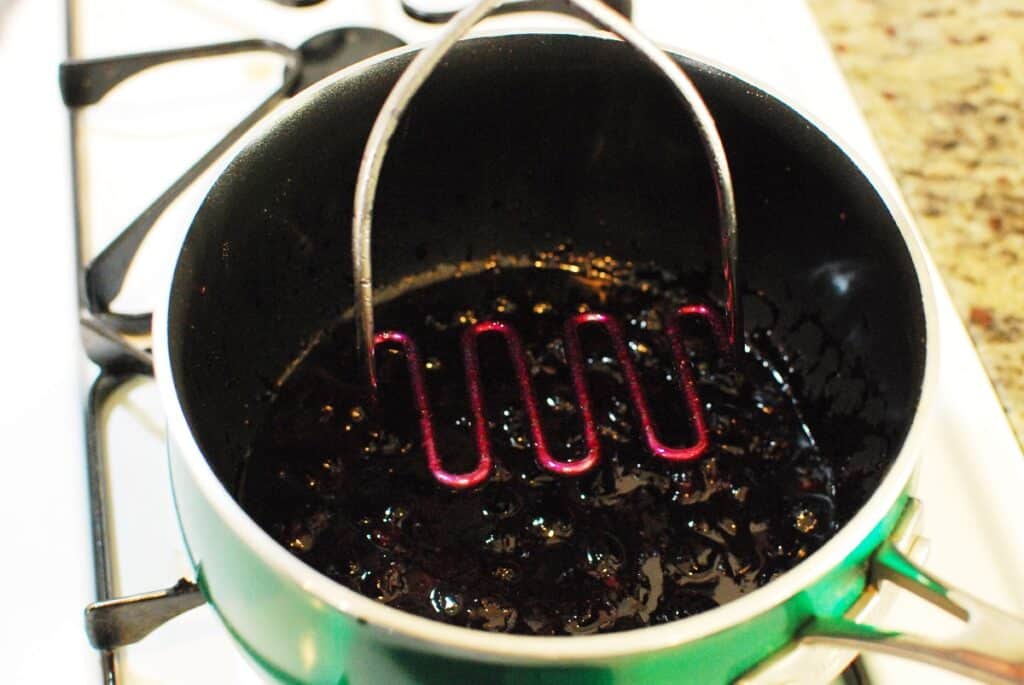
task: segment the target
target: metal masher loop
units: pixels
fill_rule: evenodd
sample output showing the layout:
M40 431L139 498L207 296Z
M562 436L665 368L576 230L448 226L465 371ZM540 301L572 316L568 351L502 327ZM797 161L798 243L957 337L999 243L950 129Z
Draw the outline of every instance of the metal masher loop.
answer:
M355 313L357 354L361 361L365 379L374 391L377 387L374 357L374 327L371 241L374 203L382 166L393 134L412 99L446 54L473 26L510 0L479 0L461 11L443 28L435 41L419 52L397 81L375 120L362 157L355 190L352 235L353 266L355 278ZM713 118L693 83L676 62L634 28L628 20L598 0L565 0L591 19L592 23L617 35L634 48L667 78L682 97L692 116L708 158L715 186L722 257L722 269L726 290L728 341L733 351L742 351L742 322L738 295L736 266L738 251L737 217L731 177L723 145Z

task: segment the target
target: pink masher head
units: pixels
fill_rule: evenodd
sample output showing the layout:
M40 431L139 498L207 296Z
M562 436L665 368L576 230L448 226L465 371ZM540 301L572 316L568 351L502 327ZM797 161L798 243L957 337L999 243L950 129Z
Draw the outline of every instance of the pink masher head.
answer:
M702 319L709 327L720 350L728 350L728 334L720 317L709 306L683 305L671 317L667 329L683 397L687 407L694 439L690 445L668 446L659 439L635 364L629 352L621 324L611 315L593 312L576 315L567 321L564 328L567 358L583 426L586 454L577 460L563 461L552 456L545 438L524 348L518 332L507 323L490 320L475 324L464 331L461 343L478 455L477 467L465 473L453 473L445 469L436 444L434 426L420 355L415 342L405 333L394 331L378 332L374 338L374 347L390 344L401 348L406 361L419 423L422 445L431 474L440 483L454 489L472 488L484 482L491 472L493 461L482 387L477 342L484 335L498 335L504 340L513 365L521 401L526 411L538 463L549 472L563 476L575 476L592 470L600 460L601 448L586 377L587 370L579 330L587 326L601 327L609 337L624 379L648 449L657 457L672 461L689 461L701 457L709 447L708 433L689 358L683 343L681 325L685 319Z

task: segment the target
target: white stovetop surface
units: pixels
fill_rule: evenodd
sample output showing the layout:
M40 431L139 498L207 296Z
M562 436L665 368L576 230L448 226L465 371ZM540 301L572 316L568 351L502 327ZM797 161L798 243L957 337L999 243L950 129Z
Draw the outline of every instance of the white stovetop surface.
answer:
M18 683L97 683L99 667L83 633L81 609L93 596L82 437L83 384L95 373L79 353L74 293L66 116L57 94L56 65L63 56L62 0L0 0L0 73L6 96L0 138L0 202L8 248L0 252L0 290L8 322L0 351L7 367L0 416L3 468L0 478L0 528L6 548L0 633L0 680ZM1024 518L1024 459L947 294L940 288L941 392L917 490L925 505L924 534L932 540L930 567L939 575L1006 609L1024 610L1024 551L1014 526ZM164 69L161 75L129 82L84 118L89 147L91 249L103 244L258 98L277 74L276 63L249 57ZM886 183L893 183L824 41L802 0L636 0L636 22L652 37L738 68L791 98L838 133ZM403 19L396 0L330 0L316 9L290 10L263 0L82 0L82 55L91 56L259 36L294 44L327 27L357 23L387 28L410 42L430 36L432 30ZM120 592L131 593L165 587L189 571L173 516L163 451L163 422L152 384L143 381L125 394L110 415L115 528L120 554ZM124 653L125 684L256 683L208 607L181 617ZM155 286L166 273L200 188L167 213L130 280L122 308L150 308ZM872 659L868 667L879 682L956 683L964 679L890 659ZM954 622L915 599L904 597L894 606L890 626L918 630L947 630Z

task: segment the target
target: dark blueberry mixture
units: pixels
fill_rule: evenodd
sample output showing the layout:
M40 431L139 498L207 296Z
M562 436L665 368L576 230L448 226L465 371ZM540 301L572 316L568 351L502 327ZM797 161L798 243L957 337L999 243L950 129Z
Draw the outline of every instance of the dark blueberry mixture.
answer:
M511 363L500 339L482 338L480 348L489 428L496 462L491 478L475 490L452 491L436 483L426 466L403 358L386 350L379 353L380 404L369 403L354 364L350 321L317 344L282 386L253 445L238 499L255 520L297 557L351 589L400 609L448 623L494 631L542 635L587 634L664 623L704 611L760 587L822 545L836 530L834 474L804 422L785 377L766 360L779 357L766 348L770 335L748 340L745 356L727 360L696 326L688 340L713 445L704 459L683 464L667 462L649 453L638 433L628 393L608 341L599 330L585 331L582 337L603 452L599 466L580 477L556 477L537 466ZM583 454L582 432L560 331L565 318L586 309L614 314L622 321L662 439L669 444L687 444L693 439L664 329L667 313L690 298L670 273L597 260L553 268L491 268L415 288L377 307L378 329L403 329L418 342L425 365L440 451L449 472L469 471L477 461L460 354L459 332L476 321L495 318L513 323L524 339L550 445L561 460Z

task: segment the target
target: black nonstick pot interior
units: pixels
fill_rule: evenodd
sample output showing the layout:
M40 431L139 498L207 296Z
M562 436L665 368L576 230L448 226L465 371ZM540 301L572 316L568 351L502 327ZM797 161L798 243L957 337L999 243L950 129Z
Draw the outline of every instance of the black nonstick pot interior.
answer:
M707 163L687 115L668 84L618 41L567 35L516 36L472 40L459 45L414 102L385 164L376 211L373 270L381 287L441 264L502 254L527 254L569 241L579 253L589 251L669 267L716 294L721 289L712 186ZM795 385L805 401L806 417L824 450L838 456L841 516L848 517L864 500L900 449L918 401L925 363L925 324L920 287L900 232L871 184L829 139L788 107L732 75L680 58L715 116L731 163L740 217L740 275L747 311L746 329L770 328L790 358ZM170 351L175 383L193 432L219 478L232 490L250 440L281 377L318 332L334 324L352 304L350 225L354 180L372 119L410 56L404 53L332 82L242 154L219 180L195 219L175 270L169 320Z

